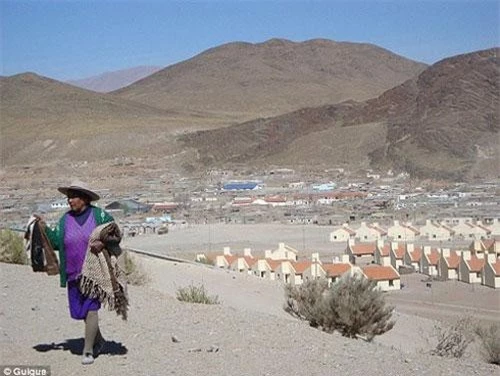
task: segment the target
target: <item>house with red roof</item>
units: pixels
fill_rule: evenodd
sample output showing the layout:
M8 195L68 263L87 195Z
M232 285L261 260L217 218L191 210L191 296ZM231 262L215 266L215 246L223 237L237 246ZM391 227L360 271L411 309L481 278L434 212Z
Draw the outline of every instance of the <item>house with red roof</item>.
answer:
M500 259L493 253L487 253L486 258L482 273L482 284L489 287L496 288L494 289L500 288Z
M376 242L376 247L374 253L374 262L380 265L386 266L391 265L390 250L391 252L391 243L384 243L384 241L380 240Z
M369 263L373 261L376 247L377 247L377 243L375 241L370 243L355 243L354 239L349 239L346 250L345 249L345 254L349 255L349 261L353 264L360 264Z
M435 248L431 248L431 246L424 246L423 249L422 256L420 262L420 272L429 276L438 276L438 267L440 256L440 252Z
M439 276L447 280L459 280L459 271L461 252L457 251L450 250L449 248L440 249L440 260L438 266Z
M321 276L327 279L329 287L332 283L336 283L345 273L350 272L353 266L345 259L341 262L329 263L325 263L320 265L321 271Z
M480 254L472 255L470 251L463 251L459 267L459 279L460 281L472 284L475 283L482 283L482 271L485 264L485 258L484 254Z
M397 242L391 242L390 245L390 264L397 270L399 270L399 267L404 265L404 257L406 250L406 244Z
M399 290L401 287L400 276L396 269L392 265L386 266L379 265L375 264L371 264L361 268L362 272L365 276L367 278L376 282L377 288L383 291Z
M414 267L413 268L416 272L420 272L420 266L422 254L422 248L417 246L417 247L412 243L407 243L406 245L405 254L403 259L404 265L410 266Z

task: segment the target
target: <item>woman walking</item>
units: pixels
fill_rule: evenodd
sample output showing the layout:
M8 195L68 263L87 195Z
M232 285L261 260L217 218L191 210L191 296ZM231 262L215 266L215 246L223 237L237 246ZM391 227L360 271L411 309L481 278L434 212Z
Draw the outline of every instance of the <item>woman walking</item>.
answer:
M102 209L92 205L91 202L99 200L99 195L87 187L84 183L77 181L68 186L59 187L58 191L66 195L70 210L61 217L56 228L52 229L46 227L45 231L50 242L54 249L59 251L60 279L60 287L67 287L70 316L76 320L84 320L85 324L83 357L81 363L85 365L92 364L105 342L99 328L98 311L101 307L101 302L95 297L89 297L82 294L79 287L83 267L88 248L93 254L98 254L104 248L104 244L100 241L89 243L90 237L94 229L103 224L114 221L113 217Z

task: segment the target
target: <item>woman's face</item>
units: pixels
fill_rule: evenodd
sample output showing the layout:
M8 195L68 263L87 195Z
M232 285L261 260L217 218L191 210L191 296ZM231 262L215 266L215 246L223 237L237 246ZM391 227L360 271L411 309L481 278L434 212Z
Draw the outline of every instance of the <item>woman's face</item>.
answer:
M88 204L88 199L85 198L81 193L69 191L67 195L67 197L68 203L72 211L78 213L84 210Z

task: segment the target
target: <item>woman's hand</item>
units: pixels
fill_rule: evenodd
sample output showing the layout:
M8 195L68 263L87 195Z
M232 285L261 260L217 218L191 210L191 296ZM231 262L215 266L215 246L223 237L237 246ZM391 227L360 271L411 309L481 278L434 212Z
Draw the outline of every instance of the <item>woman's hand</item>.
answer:
M94 254L96 255L101 252L104 248L104 243L99 240L95 240L90 243L90 251Z

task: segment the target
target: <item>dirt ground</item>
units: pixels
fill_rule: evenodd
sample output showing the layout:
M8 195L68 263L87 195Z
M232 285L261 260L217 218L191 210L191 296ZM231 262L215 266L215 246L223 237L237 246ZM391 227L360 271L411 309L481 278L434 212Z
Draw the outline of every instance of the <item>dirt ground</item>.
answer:
M217 225L193 225L186 228L174 230L165 235L145 235L124 239L124 245L165 255L193 260L196 253L222 253L223 247L229 246L234 254L242 254L245 247L251 248L254 256L260 257L266 249L275 250L281 241L298 250L299 259L310 258L311 252L319 252L323 262L331 262L332 258L343 253L346 247L345 243L333 243L329 241L329 234L334 228L330 226L297 226L277 224L229 225ZM404 289L387 293L387 300L396 307L399 311L431 319L450 321L458 317L471 316L486 322L500 321L500 291L479 285L471 285L457 281L433 282L431 287L427 287L427 276L417 273L400 276Z

